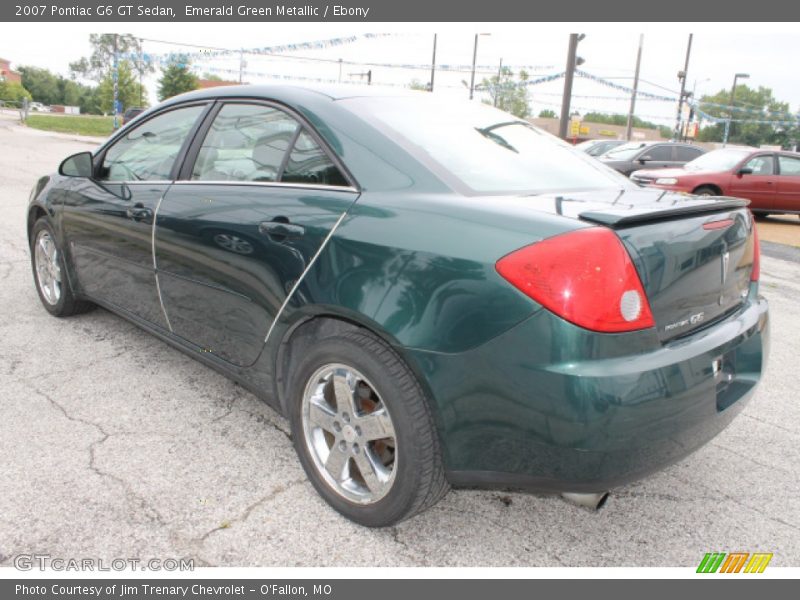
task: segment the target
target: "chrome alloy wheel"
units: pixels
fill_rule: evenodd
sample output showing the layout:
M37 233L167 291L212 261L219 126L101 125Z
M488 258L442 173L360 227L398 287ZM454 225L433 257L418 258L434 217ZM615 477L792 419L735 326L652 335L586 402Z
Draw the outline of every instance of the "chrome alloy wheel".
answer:
M44 298L48 304L55 306L60 301L62 281L58 249L50 233L45 230L41 230L36 238L34 250L34 257L38 284Z
M317 470L328 485L346 499L359 504L372 504L384 497L391 489L397 469L395 429L388 411L370 382L354 368L341 364L328 364L318 369L309 380L305 388L302 403L302 420L305 443Z

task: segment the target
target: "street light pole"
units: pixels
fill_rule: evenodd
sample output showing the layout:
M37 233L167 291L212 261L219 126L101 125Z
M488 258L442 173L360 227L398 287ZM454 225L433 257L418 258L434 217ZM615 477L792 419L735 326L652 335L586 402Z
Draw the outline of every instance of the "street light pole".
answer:
M726 123L723 142L723 147L728 144L729 134L732 135L733 121L732 119L735 102L735 94L737 82L738 79L745 79L749 78L749 74L745 73L736 73L732 84L730 102L729 117Z
M570 34L568 50L567 65L566 63L564 89L562 99L561 117L559 125L559 137L566 140L567 134L567 124L570 117L570 109L574 72L578 63L577 50L578 43L586 36L583 34Z
M431 71L430 86L429 91L433 93L434 87L435 70L436 62L437 35L438 34L434 34L433 43L433 49L432 58Z
M673 138L676 140L680 139L681 131L682 111L682 107L685 95L686 80L688 72L688 67L690 58L693 34L689 34L684 70L678 73L678 75L681 81L681 86L677 112L676 124Z
M643 44L643 34L640 34L633 87L631 98L630 107L626 127L626 140L630 141L632 134L633 119L635 108L636 98L638 91L638 87L641 61Z

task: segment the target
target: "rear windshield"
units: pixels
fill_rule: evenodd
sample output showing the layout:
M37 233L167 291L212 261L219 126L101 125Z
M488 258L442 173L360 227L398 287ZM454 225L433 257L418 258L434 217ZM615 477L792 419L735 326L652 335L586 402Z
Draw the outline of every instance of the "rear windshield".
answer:
M634 142L621 145L608 151L605 156L610 159L617 160L632 160L647 144L640 142Z
M752 152L752 150L744 149L720 149L711 151L684 165L684 169L696 171L725 171L731 169Z
M342 104L383 131L459 192L478 194L532 194L556 191L572 191L605 188L620 189L631 185L626 178L552 135L497 109L477 102L446 101L420 93L420 97L361 97L341 100Z

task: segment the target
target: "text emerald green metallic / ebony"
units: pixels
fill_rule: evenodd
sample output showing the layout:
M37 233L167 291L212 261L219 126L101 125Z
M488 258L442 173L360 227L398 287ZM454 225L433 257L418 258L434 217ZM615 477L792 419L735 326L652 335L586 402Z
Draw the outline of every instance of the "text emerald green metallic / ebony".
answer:
M752 396L764 370L769 340L768 303L758 295L759 247L747 201L724 197L695 197L639 187L588 156L519 119L479 103L461 103L426 93L388 93L369 88L308 89L288 86L239 86L188 93L150 109L122 128L95 152L67 157L56 174L41 178L31 194L28 223L34 281L45 309L57 316L68 316L100 304L247 387L290 419L294 446L312 484L334 509L368 527L393 524L433 505L451 485L512 487L563 493L599 494L680 460L721 432Z

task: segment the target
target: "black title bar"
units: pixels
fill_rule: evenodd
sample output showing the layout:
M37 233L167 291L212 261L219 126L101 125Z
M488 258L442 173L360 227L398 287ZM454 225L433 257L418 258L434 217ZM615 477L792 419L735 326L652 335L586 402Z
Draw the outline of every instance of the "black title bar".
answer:
M543 0L342 0L338 2L311 0L303 2L271 2L267 0L149 0L143 3L132 0L59 0L55 1L11 0L0 5L0 21L39 22L184 22L188 21L277 22L570 22L788 22L800 20L800 3L781 0L759 0L755 10L752 1L738 0L719 2L688 0L671 0L667 2L645 2L641 0L574 0L570 2L555 2Z

